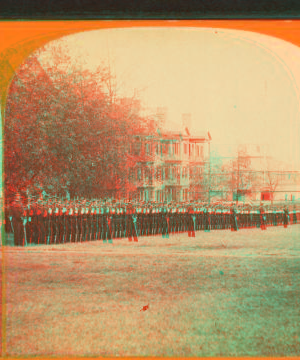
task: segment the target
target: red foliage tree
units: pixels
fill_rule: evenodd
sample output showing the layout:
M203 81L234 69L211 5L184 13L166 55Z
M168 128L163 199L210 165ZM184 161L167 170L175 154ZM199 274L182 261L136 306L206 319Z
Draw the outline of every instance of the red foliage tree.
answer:
M155 126L146 119L140 116L138 110L117 98L113 98L104 90L110 75L106 68L99 68L97 72L83 71L65 66L61 59L51 66L43 67L36 56L31 56L19 69L10 86L6 107L5 122L5 143L4 147L6 198L17 191L24 192L29 189L31 193L40 193L42 188L48 193L65 195L67 190L71 196L90 197L123 197L127 191L135 191L129 179L129 171L137 159L127 151L134 135L154 132ZM64 58L66 64L68 59Z

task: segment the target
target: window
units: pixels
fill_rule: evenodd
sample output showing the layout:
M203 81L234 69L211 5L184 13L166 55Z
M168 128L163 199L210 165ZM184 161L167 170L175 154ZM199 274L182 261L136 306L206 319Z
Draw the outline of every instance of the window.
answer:
M168 180L169 178L169 170L166 166L165 171L165 179Z
M184 147L184 154L187 154L187 144L185 142Z
M201 158L203 158L203 146L201 146Z
M135 173L134 169L130 169L130 173L129 171L130 175L130 181L133 182L135 181Z
M155 169L156 168L152 167L150 169L150 181L153 181L155 174Z
M147 155L151 154L150 153L150 146L147 142L145 145L146 156Z
M199 145L196 146L196 152L198 158L200 156L200 152Z
M168 149L168 145L165 143L163 146L163 150L164 148L163 152L166 156L167 155Z
M138 170L137 176L138 180L141 180L142 178L142 172L140 168Z
M187 193L188 193L187 189L183 189L183 200L187 200Z

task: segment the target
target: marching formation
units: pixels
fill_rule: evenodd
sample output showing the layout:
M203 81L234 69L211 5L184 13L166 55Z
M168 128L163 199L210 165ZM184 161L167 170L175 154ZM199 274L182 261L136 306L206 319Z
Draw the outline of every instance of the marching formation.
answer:
M233 206L227 207L222 204L191 203L187 204L133 204L129 203L123 204L105 204L99 201L83 201L79 202L73 201L53 201L44 203L41 199L25 208L18 199L7 208L5 214L5 232L13 234L15 246L73 243L100 240L111 243L113 239L126 238L130 241L138 241L139 236L161 235L164 239L172 234L187 232L190 237L195 237L195 231L207 231L219 229L230 229L234 231L245 228L260 228L265 231L268 226L276 226L300 223L300 209L295 206L289 211L287 207L267 207L247 206L237 207Z

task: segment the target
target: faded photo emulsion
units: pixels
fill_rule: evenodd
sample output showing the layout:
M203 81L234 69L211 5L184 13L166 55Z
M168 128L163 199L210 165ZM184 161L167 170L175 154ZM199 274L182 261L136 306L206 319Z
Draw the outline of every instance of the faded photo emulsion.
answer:
M2 254L5 258L5 351L10 356L146 356L173 357L300 356L299 318L300 200L300 47L281 39L256 32L212 27L158 27L152 26L81 31L49 42L30 53L15 71L8 88L3 112L3 209Z

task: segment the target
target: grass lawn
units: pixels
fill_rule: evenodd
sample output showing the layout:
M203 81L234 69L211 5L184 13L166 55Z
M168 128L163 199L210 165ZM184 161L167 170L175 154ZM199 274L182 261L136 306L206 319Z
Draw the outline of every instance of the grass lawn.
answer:
M187 234L171 235L168 240L158 236L140 238L138 244L125 239L114 240L112 245L98 241L89 243L5 249L6 276L7 326L6 330L7 356L24 355L169 356L295 356L300 354L300 225L293 225L287 229L277 228L242 230L235 232L227 231L197 232L195 238L189 238ZM140 312L141 307L149 303L149 310Z

